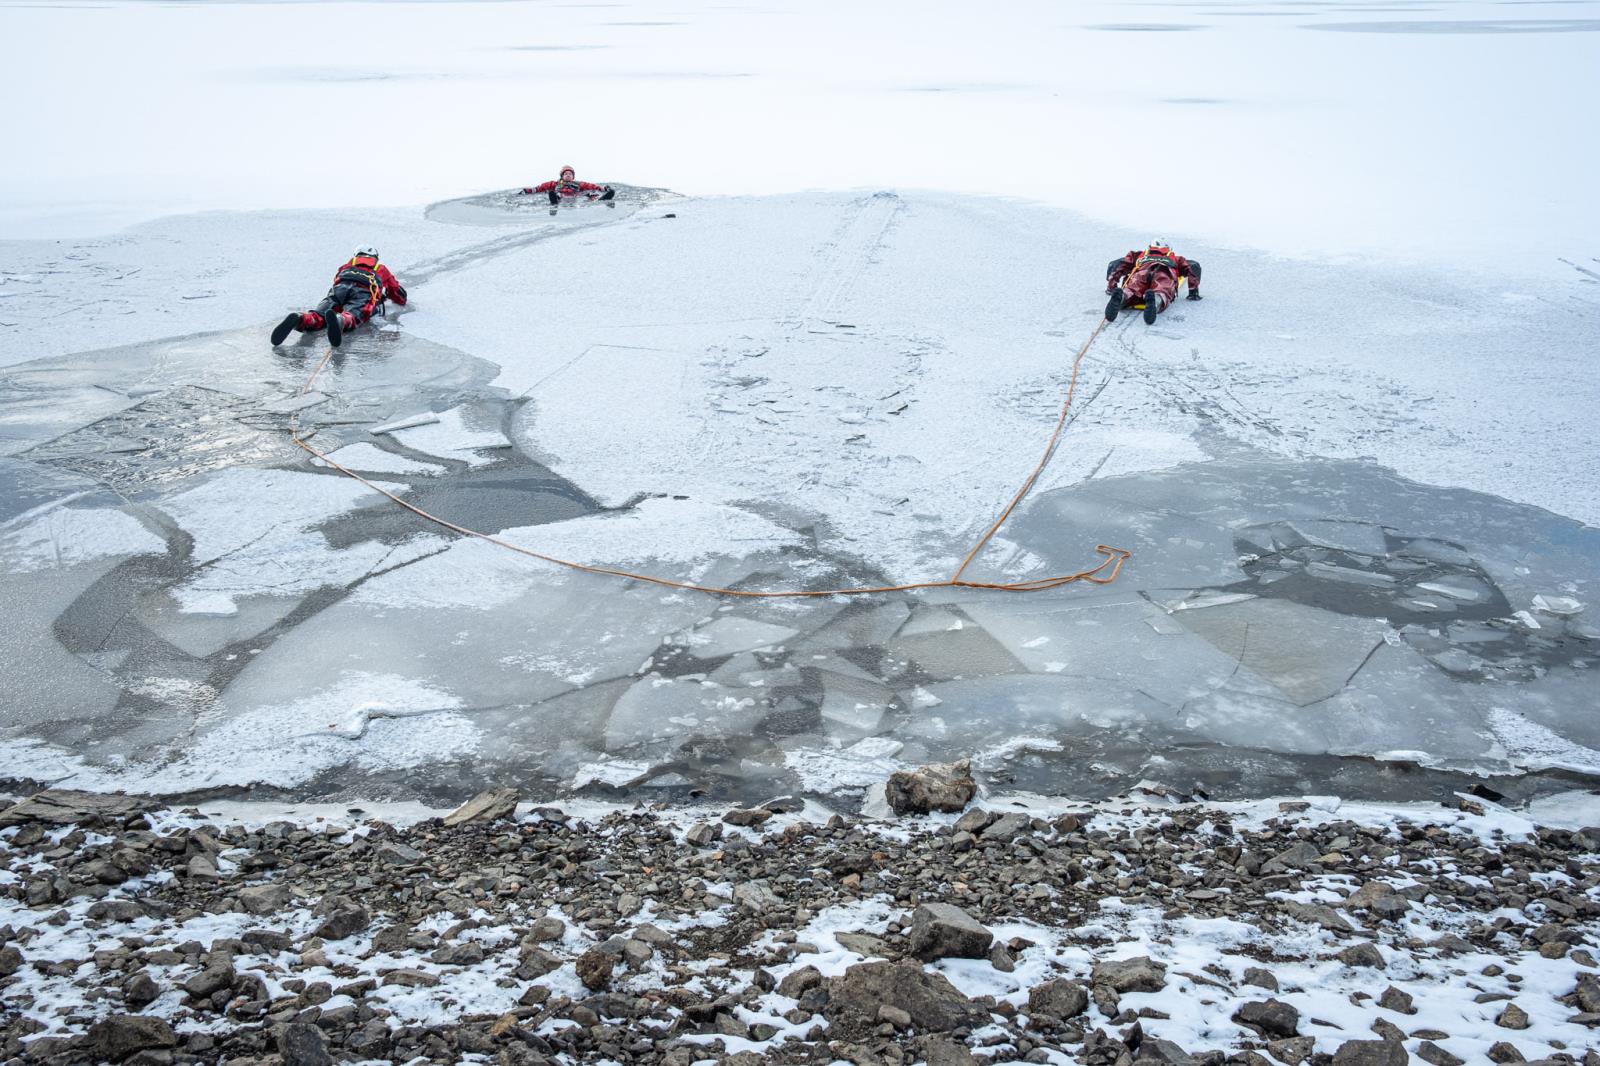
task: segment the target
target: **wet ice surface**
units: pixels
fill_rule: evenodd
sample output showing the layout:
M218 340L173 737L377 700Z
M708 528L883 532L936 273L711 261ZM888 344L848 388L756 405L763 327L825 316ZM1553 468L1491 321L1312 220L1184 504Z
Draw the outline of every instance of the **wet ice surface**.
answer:
M330 797L386 795L447 801L494 782L632 796L816 794L859 801L895 767L972 756L989 786L1107 795L1146 779L1222 797L1328 791L1400 799L1442 794L1479 774L1521 793L1600 777L1600 725L1592 715L1600 531L1552 510L1481 491L1505 486L1592 518L1591 440L1527 447L1527 425L1581 419L1585 320L1554 322L1509 298L1494 312L1446 305L1428 279L1315 269L1327 305L1286 318L1230 291L1258 265L1243 253L1208 252L1208 302L1179 307L1153 328L1121 321L1090 351L1073 426L1039 490L975 564L975 576L1020 580L1079 569L1102 541L1135 553L1119 582L1022 596L962 589L801 600L722 599L554 566L428 523L292 446L285 429L293 412L311 445L420 507L540 554L700 583L748 589L840 587L946 577L1037 457L1065 387L1065 357L1096 320L1098 270L1122 237L1043 209L927 196L845 195L663 203L634 190L620 206L527 211L501 193L443 211L477 237L399 267L415 306L353 333L307 395L300 388L325 349L307 337L273 352L258 325L23 363L0 375L0 633L3 776L89 787ZM1500 384L1497 418L1479 422L1477 347L1520 344L1529 374ZM1345 311L1378 290L1387 301L1352 326Z

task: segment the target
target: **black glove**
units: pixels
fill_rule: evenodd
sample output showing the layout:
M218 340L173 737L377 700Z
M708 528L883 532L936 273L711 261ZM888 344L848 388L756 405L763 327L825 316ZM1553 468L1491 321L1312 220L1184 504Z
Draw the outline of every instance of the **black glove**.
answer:
M1195 289L1189 289L1186 299L1193 301L1202 299L1202 296Z
M558 192L553 189L548 192L548 199L550 204L554 205L558 203L560 198Z
M527 195L532 193L533 191L531 188L525 187L519 191L518 195Z
M599 199L603 201L608 201L614 198L615 194L615 190L608 185L603 187L603 191Z

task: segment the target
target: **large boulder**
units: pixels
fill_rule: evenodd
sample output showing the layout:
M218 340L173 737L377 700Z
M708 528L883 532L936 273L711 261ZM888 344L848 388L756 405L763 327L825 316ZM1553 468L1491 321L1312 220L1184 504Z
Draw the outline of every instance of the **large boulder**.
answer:
M1244 1026L1254 1029L1268 1039L1293 1037L1298 1033L1299 1011L1292 1006L1276 999L1268 999L1263 1001L1252 1001L1242 1004L1232 1016L1232 1020Z
M864 962L848 968L842 976L829 980L826 1012L829 1018L865 1026L876 1024L880 1007L886 1005L904 1011L918 1029L933 1032L948 1032L958 1028L975 1028L988 1023L991 1017L985 1008L972 1002L941 974L926 972L919 962L903 960L898 962L876 961Z
M489 821L512 816L520 799L519 789L512 787L503 787L482 791L442 819L444 826L454 826L473 821Z
M103 794L62 789L49 789L22 800L0 812L0 828L35 822L47 824L73 824L96 817L108 820L120 820L154 806L153 800L114 794Z
M1409 1057L1404 1045L1397 1042L1378 1040L1352 1040L1344 1043L1334 1054L1332 1066L1408 1066Z
M914 909L909 936L910 953L923 961L932 961L944 957L986 958L994 935L963 910L950 904L928 903Z
M244 888L239 893L240 904L247 913L254 915L266 915L288 907L292 897L290 887L280 882Z
M1378 879L1367 882L1345 899L1344 904L1346 908L1357 910L1365 910L1380 918L1397 918L1405 914L1410 905L1408 900L1391 885Z
M1100 962L1093 967L1092 984L1109 986L1118 993L1143 992L1158 992L1165 986L1165 965L1142 956L1128 959Z
M332 1066L333 1060L327 1049L325 1038L318 1026L308 1023L293 1023L283 1026L278 1035L278 1045L284 1066Z
M1080 983L1066 979L1060 978L1042 983L1029 991L1027 1012L1033 1016L1046 1017L1064 1021L1082 1015L1087 1009L1089 999L1087 991Z
M932 764L908 771L900 771L891 775L886 786L886 800L895 813L927 813L933 811L961 811L976 796L977 787L972 777L970 759L951 763Z
M168 1023L160 1018L138 1015L113 1015L93 1025L89 1030L87 1036L89 1046L98 1057L107 1061L118 1062L140 1051L173 1048L177 1043L176 1035Z
M324 940L340 940L365 930L370 924L370 914L366 909L358 906L341 905L332 910L323 921L313 931L313 935Z

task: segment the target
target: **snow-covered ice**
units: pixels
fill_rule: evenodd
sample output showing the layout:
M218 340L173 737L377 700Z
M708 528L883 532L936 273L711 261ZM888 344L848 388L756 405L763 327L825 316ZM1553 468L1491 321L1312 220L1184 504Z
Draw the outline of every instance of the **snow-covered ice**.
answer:
M178 97L229 110L176 184L127 120L0 174L16 239L0 242L0 676L0 776L170 791L254 785L444 798L507 776L547 789L810 790L859 798L892 767L976 755L985 774L1037 789L1103 794L1143 778L1243 795L1327 782L1394 799L1477 774L1525 775L1531 792L1600 768L1590 680L1600 649L1591 606L1600 576L1596 220L1570 174L1593 170L1594 138L1573 137L1544 101L1593 75L1581 34L1541 9L1462 2L1392 18L1269 2L1274 16L1186 8L1181 23L1107 4L1023 8L977 27L959 4L853 10L842 55L836 6L778 4L766 14L690 4L674 26L636 27L615 8L393 4L329 74L315 44L286 65L273 33L309 5L104 5L81 43L83 81L10 116L14 143L81 106L80 91L152 57L109 36L229 41L130 89L149 108ZM843 588L947 580L1032 467L1060 408L1074 352L1101 319L1103 265L1154 229L1205 264L1205 301L1110 325L1087 352L1067 433L1030 499L973 562L968 577L1019 582L1094 565L1098 543L1134 553L1118 582L1021 596L948 587L859 598L726 599L563 567L558 560L746 591ZM243 163L235 137L287 106L350 99L377 83L408 124L375 132L382 180L328 191L322 170ZM271 349L264 334L285 310L316 299L333 263L376 242L414 297L356 332L306 391L325 348L314 336ZM509 191L570 157L584 177L630 179L614 203L548 207ZM483 136L510 101L579 90L585 116L548 108L538 159L524 140ZM437 527L314 459L288 439L291 414L308 444L412 504L532 554ZM7 19L50 43L90 9L51 4L7 9ZM49 52L0 42L0 86L24 84ZM1120 162L1143 157L1156 120L1167 170L1156 196ZM1397 60L1372 79L1346 76L1374 50ZM1127 84L1127 71L1154 68L1176 85ZM96 157L94 196L78 182L86 144ZM95 227L111 216L146 220L110 235ZM458 123L423 122L448 97Z

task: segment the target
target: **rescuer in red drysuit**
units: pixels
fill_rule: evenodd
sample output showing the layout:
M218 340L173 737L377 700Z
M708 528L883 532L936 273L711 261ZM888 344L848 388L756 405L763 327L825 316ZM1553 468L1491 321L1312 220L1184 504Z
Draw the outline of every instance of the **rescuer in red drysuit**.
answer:
M520 193L526 195L547 194L550 204L556 204L562 200L574 200L581 196L590 200L610 200L615 196L615 190L608 185L599 185L592 183L575 181L575 170L570 166L563 166L558 180L548 181L533 187L524 187Z
M273 345L281 344L291 331L312 332L327 328L331 346L339 347L344 332L368 321L383 302L391 300L403 307L407 302L407 293L388 268L380 263L378 251L372 246L363 246L336 271L332 285L324 299L313 310L288 315L271 333Z
M1106 293L1111 297L1104 314L1108 321L1114 321L1123 306L1144 304L1143 318L1147 324L1154 322L1158 314L1175 302L1180 279L1186 279L1189 287L1187 298L1191 300L1202 299L1197 289L1201 279L1200 263L1174 254L1166 241L1156 238L1145 251L1134 250L1108 264Z

